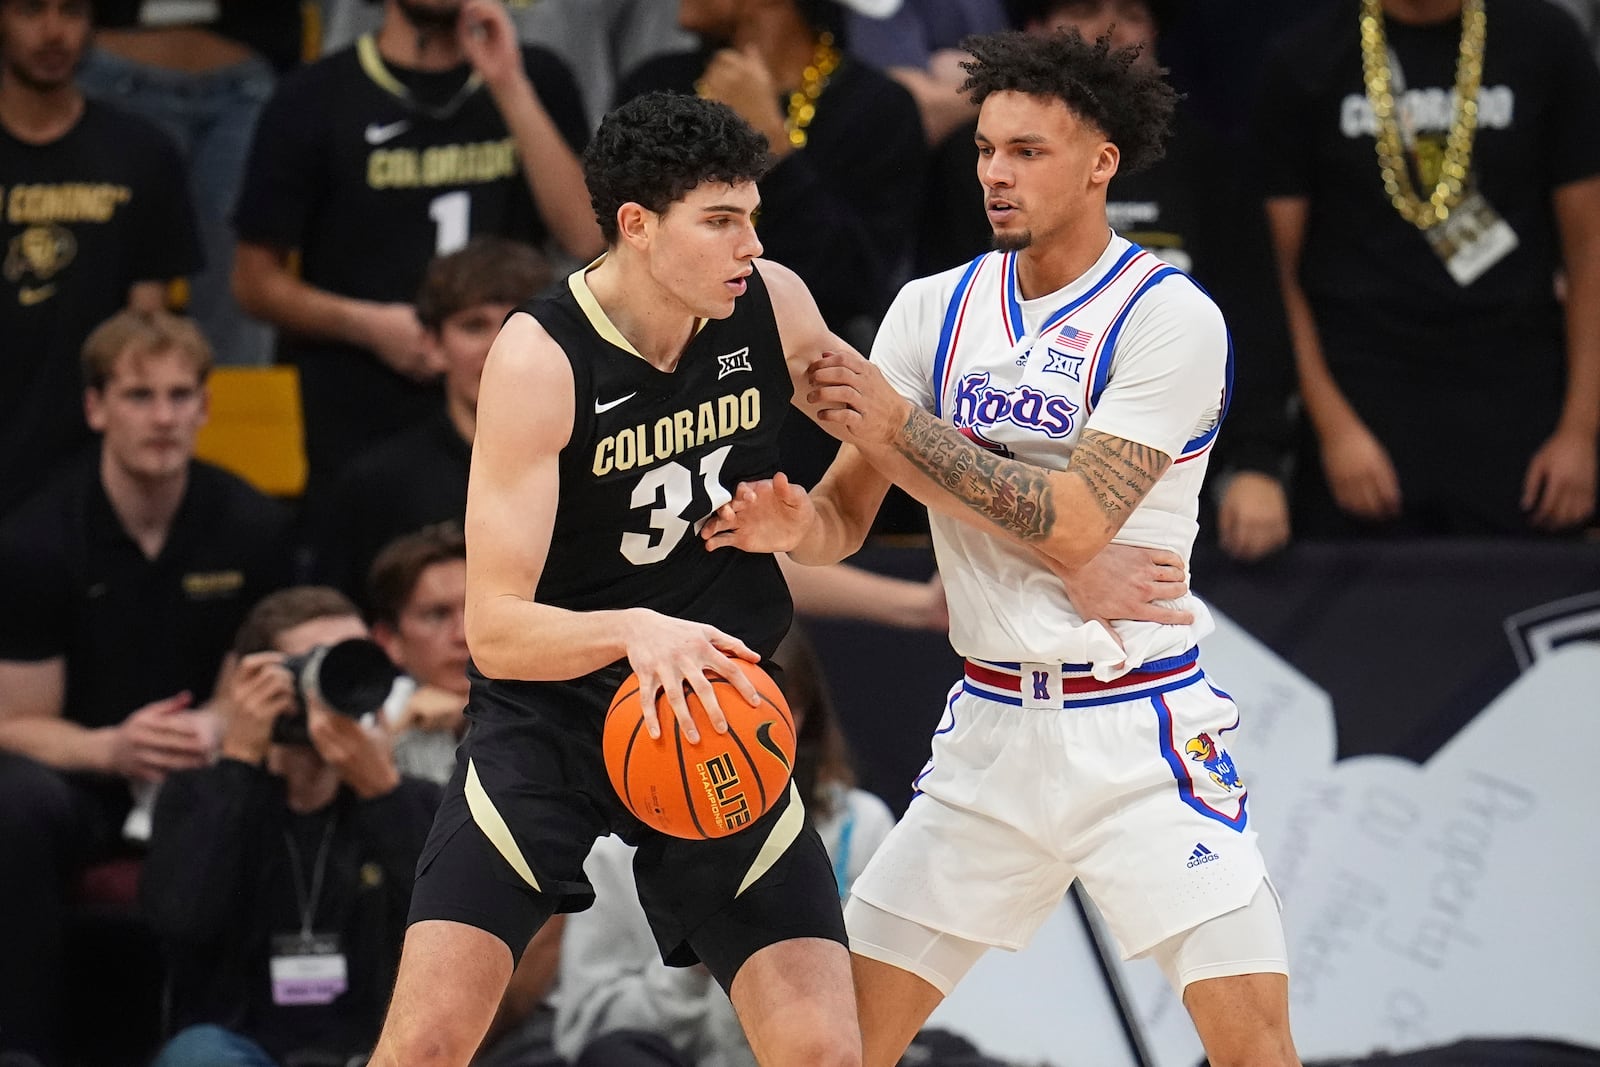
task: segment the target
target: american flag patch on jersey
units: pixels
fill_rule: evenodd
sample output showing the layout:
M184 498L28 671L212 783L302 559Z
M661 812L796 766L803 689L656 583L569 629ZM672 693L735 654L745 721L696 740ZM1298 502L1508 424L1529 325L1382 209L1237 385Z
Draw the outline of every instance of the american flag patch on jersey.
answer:
M1093 339L1093 334L1087 331L1078 330L1071 326L1063 326L1054 343L1079 351L1085 351Z

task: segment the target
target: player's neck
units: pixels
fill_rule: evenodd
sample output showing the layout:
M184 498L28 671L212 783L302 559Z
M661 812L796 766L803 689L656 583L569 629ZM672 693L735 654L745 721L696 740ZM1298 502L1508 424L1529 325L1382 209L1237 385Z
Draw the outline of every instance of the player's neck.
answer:
M432 72L450 70L466 61L454 31L442 31L427 27L417 27L392 2L376 39L379 54L386 63L409 69Z
M1400 23L1422 25L1440 23L1460 16L1463 4L1461 0L1383 0L1383 9L1389 17Z
M760 8L736 30L731 46L738 49L753 47L759 54L772 75L776 88L782 91L790 90L801 84L805 67L812 62L817 50L816 38L811 28L791 5L770 5Z
M188 469L187 464L172 476L156 479L141 477L130 472L116 462L106 450L102 449L100 468L101 481L113 511L125 531L149 559L158 555L167 538L187 487Z
M1112 236L1103 213L1097 222L1075 227L1060 239L1047 242L1034 242L1017 255L1017 284L1023 299L1028 300L1048 295L1066 287L1087 273L1105 252Z
M659 370L671 372L693 336L697 320L695 315L655 281L642 263L630 265L614 249L600 265L586 275L590 290L611 323L644 359Z
M41 89L21 83L10 71L0 71L0 124L15 138L29 144L49 144L63 136L75 126L83 114L85 103L83 94L72 81L55 88Z

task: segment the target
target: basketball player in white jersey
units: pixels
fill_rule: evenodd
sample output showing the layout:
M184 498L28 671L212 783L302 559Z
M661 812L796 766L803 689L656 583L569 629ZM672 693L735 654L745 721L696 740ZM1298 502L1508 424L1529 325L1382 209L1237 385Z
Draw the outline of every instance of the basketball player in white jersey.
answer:
M1199 667L1196 644L1212 626L1203 604L1185 598L1192 625L1085 621L1053 575L1079 566L1114 540L1190 555L1208 449L1226 410L1231 345L1218 308L1187 276L1112 233L1106 220L1106 186L1120 168L1135 169L1158 157L1175 96L1157 73L1134 65L1135 52L1066 36L1006 34L970 40L967 90L980 106L977 169L998 248L967 266L908 284L890 310L868 362L848 351L814 361L807 378L818 420L847 444L828 474L809 495L782 477L742 487L703 532L711 546L786 551L803 563L833 562L859 545L887 477L930 507L936 553L950 603L952 645L966 658L908 812L856 884L846 909L867 1067L892 1066L930 1013L988 947L1020 948L1080 878L1128 956L1152 956L1184 999L1212 1065L1296 1066L1288 1022L1286 953L1278 906L1247 818L1246 781L1227 753L1239 712Z

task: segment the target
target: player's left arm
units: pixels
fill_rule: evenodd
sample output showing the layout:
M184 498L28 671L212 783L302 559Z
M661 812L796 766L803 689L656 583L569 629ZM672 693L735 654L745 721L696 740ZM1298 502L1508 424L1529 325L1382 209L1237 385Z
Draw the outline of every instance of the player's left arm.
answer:
M1035 550L1069 570L1084 566L1107 546L1180 453L1189 436L1220 401L1227 355L1227 335L1219 312L1195 290L1178 289L1178 298L1139 306L1121 334L1112 378L1078 441L1066 470L1057 471L1002 457L977 446L951 426L902 398L873 366L853 352L832 352L812 364L808 377L822 424L842 431L877 469L930 508Z
M890 483L848 440L843 440L836 458L808 496L816 515L806 542L789 553L803 563L834 562L852 554L864 543ZM820 409L806 380L806 369L826 351L848 351L865 361L853 348L830 331L805 283L791 270L767 259L757 265L770 296L794 390L794 405L815 420Z
M514 141L534 203L550 231L566 252L583 260L598 255L605 245L591 206L580 162L528 78L514 25L498 0L465 0L459 24L463 51L486 85Z
M1561 242L1567 289L1565 301L1567 380L1562 410L1553 433L1531 460L1526 474L1522 504L1534 525L1550 529L1570 528L1594 514L1596 502L1596 440L1600 433L1600 314L1595 309L1600 306L1600 175L1557 186L1552 197Z

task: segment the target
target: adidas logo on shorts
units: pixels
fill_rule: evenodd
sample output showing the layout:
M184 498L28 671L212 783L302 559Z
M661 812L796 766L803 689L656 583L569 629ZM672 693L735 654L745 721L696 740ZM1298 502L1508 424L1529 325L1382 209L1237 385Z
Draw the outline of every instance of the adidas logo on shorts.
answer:
M1214 861L1221 858L1202 844L1197 843L1186 865L1189 868L1194 868L1200 865Z

